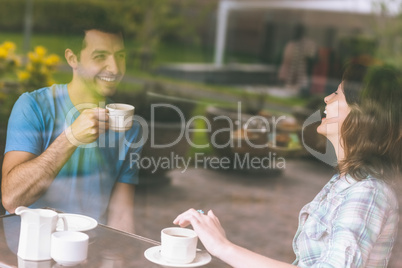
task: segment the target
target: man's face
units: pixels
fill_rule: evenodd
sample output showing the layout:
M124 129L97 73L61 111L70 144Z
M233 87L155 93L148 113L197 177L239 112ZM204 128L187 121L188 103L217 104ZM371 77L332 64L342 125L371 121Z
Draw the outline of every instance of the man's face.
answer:
M88 89L94 97L104 97L114 95L117 86L125 73L125 56L126 56L122 35L106 33L96 30L90 30L86 32L85 39L86 47L81 50L76 72L78 78Z

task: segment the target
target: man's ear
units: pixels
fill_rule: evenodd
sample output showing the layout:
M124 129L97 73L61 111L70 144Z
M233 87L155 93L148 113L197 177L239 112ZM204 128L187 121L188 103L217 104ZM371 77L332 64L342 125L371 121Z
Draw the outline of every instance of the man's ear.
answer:
M77 57L71 49L66 49L65 52L65 57L68 64L74 69L76 68L78 63L78 59Z

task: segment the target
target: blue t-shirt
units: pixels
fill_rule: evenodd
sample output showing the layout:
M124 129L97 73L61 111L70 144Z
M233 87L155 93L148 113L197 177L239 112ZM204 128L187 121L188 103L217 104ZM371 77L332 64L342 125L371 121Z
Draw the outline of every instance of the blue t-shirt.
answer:
M79 146L65 164L43 196L30 206L34 208L45 207L51 207L65 212L83 214L94 218L101 222L105 222L105 214L113 188L116 182L134 184L138 183L138 170L134 167L138 166L133 161L137 159L142 147L141 132L140 124L134 121L131 129L124 132L115 132L110 130L103 134L93 143ZM23 93L14 106L9 120L5 153L11 151L24 151L39 155L45 151L50 145L80 114L70 100L67 89L67 85L63 84L40 89L30 93ZM137 156L129 158L133 153Z

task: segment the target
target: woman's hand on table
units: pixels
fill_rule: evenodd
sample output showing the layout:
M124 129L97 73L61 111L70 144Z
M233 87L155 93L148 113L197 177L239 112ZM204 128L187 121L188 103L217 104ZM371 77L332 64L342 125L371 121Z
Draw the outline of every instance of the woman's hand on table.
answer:
M212 211L208 211L207 216L193 209L191 209L179 215L172 223L185 227L191 224L195 232L197 233L200 240L209 252L231 266L237 268L247 268L251 267L256 268L290 268L295 266L266 257L231 243L226 237L225 233L218 219Z
M186 227L191 224L194 230L197 234L200 240L208 251L213 255L218 257L227 247L231 245L231 242L227 240L225 232L221 225L219 220L210 209L206 215L199 212L194 209L190 209L180 215L172 222L182 227Z

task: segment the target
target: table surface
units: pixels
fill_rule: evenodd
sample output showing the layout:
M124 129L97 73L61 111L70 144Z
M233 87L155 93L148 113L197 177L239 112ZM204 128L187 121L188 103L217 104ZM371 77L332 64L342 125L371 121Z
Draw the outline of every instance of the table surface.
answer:
M88 257L86 261L74 267L112 268L140 267L143 268L156 268L160 266L151 262L144 257L144 251L151 247L159 245L161 243L141 236L120 231L101 224L94 229L86 232L89 236L89 240ZM53 268L64 267L57 264L52 260L37 262L32 262L24 261L18 258L17 253L21 219L20 221L20 216L12 215L0 216L0 267L16 267L20 268L27 267ZM228 266L218 259L213 257L211 262L203 267L219 268Z

